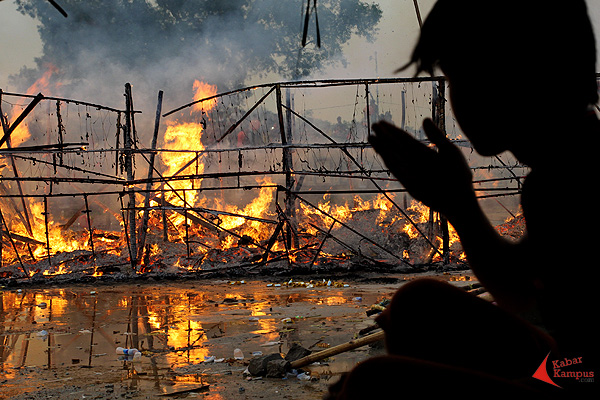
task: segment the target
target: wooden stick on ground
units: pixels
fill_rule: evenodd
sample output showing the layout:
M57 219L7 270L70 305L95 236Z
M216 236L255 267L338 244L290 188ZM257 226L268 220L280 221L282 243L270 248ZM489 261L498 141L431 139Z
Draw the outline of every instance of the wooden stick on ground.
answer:
M297 369L303 367L312 363L332 356L338 354L358 348L384 339L385 334L384 331L379 331L370 335L354 340L311 354L307 356L291 362L291 369Z

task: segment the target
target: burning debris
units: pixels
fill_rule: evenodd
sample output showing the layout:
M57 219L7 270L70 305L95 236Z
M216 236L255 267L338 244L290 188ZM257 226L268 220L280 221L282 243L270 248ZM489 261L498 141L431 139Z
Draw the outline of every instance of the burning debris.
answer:
M352 123L319 127L298 109L302 108L293 94L317 87L329 88L332 82L302 82L247 88L219 95L215 86L195 81L193 102L163 114L160 91L154 125L141 123L133 104L132 86L126 85L124 110L61 98L3 93L1 100L13 107L3 118L4 146L0 150L0 191L2 236L0 276L5 280L23 282L49 279L128 278L139 276L208 276L309 271L368 268L390 271L414 271L434 265L464 265L462 250L454 229L441 217L408 197L390 177L364 139L372 120L395 115L390 110L383 114L377 105L368 103L361 113L355 103ZM335 82L335 86L354 88L376 86L378 91L398 89L398 85L427 84L434 95L445 83L437 78ZM444 96L433 96L432 111L443 125ZM139 130L154 131L150 147L143 147ZM518 189L506 187L501 195L518 194ZM405 108L395 111L406 119ZM40 81L34 89L46 87ZM79 142L69 139L78 134ZM8 96L18 101L5 102ZM139 176L146 167L145 179Z

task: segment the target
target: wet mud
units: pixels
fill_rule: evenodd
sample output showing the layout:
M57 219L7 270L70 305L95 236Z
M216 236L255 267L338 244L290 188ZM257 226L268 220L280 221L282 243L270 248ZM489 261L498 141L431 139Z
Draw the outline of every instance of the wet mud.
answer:
M250 375L247 369L251 358L274 353L285 355L294 343L315 352L356 339L361 331L374 325L375 306L390 298L400 285L416 277L406 275L395 277L387 275L380 279L338 280L334 278L257 280L248 281L210 280L179 282L131 283L42 287L4 288L0 290L0 399L133 399L193 398L210 399L322 399L330 385L358 362L385 351L381 342L338 354L277 378ZM439 275L441 279L463 284L471 277L458 273ZM134 357L116 353L118 347L137 350L142 354Z

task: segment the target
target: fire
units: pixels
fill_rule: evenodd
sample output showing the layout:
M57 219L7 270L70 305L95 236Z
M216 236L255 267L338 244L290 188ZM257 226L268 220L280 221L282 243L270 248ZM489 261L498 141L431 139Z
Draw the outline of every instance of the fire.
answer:
M200 123L188 122L187 123L171 124L168 126L164 136L165 147L172 150L185 150L194 149L200 151L204 150L201 138L203 129ZM167 168L164 176L186 175L201 174L204 170L204 165L198 160L194 164L193 160L196 154L187 152L165 152L161 154L163 162ZM179 193L168 192L166 200L182 207L184 202L188 206L195 205L197 199L197 195L195 191L191 190L194 186L192 180L173 180L170 185ZM190 166L184 167L191 162ZM201 180L196 180L199 184Z
M178 175L197 175L204 173L204 165L200 156L188 151L194 150L200 153L205 149L202 139L202 134L204 129L203 122L169 122L164 137L165 148L174 151L161 153L161 157L166 169L164 176L170 177ZM197 191L193 190L200 188L201 179L193 180L172 180L169 186L176 191L166 192L165 199L171 204L182 207L199 206ZM192 84L195 92L193 100L198 100L216 95L217 87L197 80ZM201 112L206 109L212 109L216 104L216 99L195 104L191 112ZM185 222L185 217L180 215L174 218L173 222L177 227Z
M186 180L174 180L170 185L177 193L166 191L166 201L176 206L197 207L208 207L234 215L220 215L218 226L228 231L235 230L240 235L246 235L255 239L262 239L268 234L268 230L264 229L262 222L245 218L244 216L263 218L269 216L274 196L273 183L269 178L256 180L262 186L256 198L252 199L245 207L241 208L236 205L226 203L217 197L211 203L205 198L199 198L197 189L201 187L202 179ZM201 122L169 122L164 137L165 147L174 151L162 153L162 160L167 169L164 176L187 175L198 175L203 173L205 169L202 156L198 154L206 148L201 140L205 122L203 118ZM195 93L193 97L195 101L216 95L217 91L216 86L196 80L193 85ZM192 112L203 112L217 106L216 98L194 105ZM224 236L221 240L221 248L226 249L233 247L236 243L236 239L231 236ZM185 215L173 216L172 222L178 227L185 222ZM194 153L179 151L191 149L199 153Z
M416 224L423 224L429 221L430 215L430 209L423 204L419 202L413 200L407 210L413 217L413 222ZM417 238L420 234L414 224L407 223L403 230L411 239Z
M257 197L255 198L242 209L234 205L220 204L219 208L229 213L246 216L250 216L258 218L266 218L273 215L272 208L274 197L274 193L273 182L268 177L257 179L257 183L261 184L262 186ZM219 225L224 229L233 230L244 226L240 233L241 235L245 235L257 240L265 239L270 232L263 227L264 223L256 220L249 220L240 216L229 216L225 215L221 217L223 222ZM221 243L223 248L230 248L234 243L230 238ZM215 200L219 204L219 200Z
M50 80L53 74L54 74L58 71L56 67L50 64L49 64L43 75L26 90L26 94L30 95L34 95L38 93L42 93L49 94L50 90ZM14 147L25 142L31 138L31 134L26 123L22 121L15 129L12 133L10 138L11 144ZM20 112L13 112L9 119L9 124L12 124L20 114ZM27 106L25 100L17 109L22 107L23 109ZM2 145L6 147L6 144Z
M357 212L369 210L377 210L378 214L376 221L380 225L393 207L392 202L393 198L380 193L377 197L371 200L364 200L358 196L354 196L353 201L354 205L350 206L347 202L343 204L331 204L330 194L325 194L317 206L319 211L303 203L300 203L300 210L297 210L304 216L319 220L319 225L326 227L330 226L335 222L334 219L342 223L349 221ZM306 230L311 234L316 234L318 230L307 225Z
M195 79L193 86L194 92L194 101L198 101L207 98L212 97L217 95L217 89L216 85L211 85L200 81ZM205 107L209 110L215 108L218 99L214 98L203 102L196 103L193 108L191 112L202 112Z
M172 242L184 243L187 255L167 253L162 245L147 239L139 273L166 266L172 271L198 270L203 257L211 256L215 262L227 262L235 257L256 260L255 254L262 255L262 249L256 250L254 243L265 244L275 232L277 214L275 205L276 183L267 177L255 179L260 189L243 199L239 195L233 201L225 196L204 196L203 193L216 193L212 190L202 192L203 181L199 176L205 173L207 158L203 155L209 142L204 136L207 125L206 112L217 106L217 87L197 80L193 84L195 104L183 121L167 121L163 139L163 149L159 154L163 169L162 175L169 184L161 183L154 188L156 194L151 203L152 207L161 205L160 195L169 203L165 212L165 226L177 235ZM332 237L353 223L366 236L376 236L375 241L398 241L397 254L404 260L416 259L418 250L410 247L408 240L417 240L428 229L418 229L414 226L427 226L432 216L429 208L415 201L405 210L411 221L396 207L394 195L381 193L368 198L354 196L341 203L327 194L318 202L316 209L301 201L296 202L297 244L277 240L268 242L270 252L285 252L273 258L287 260L292 263L318 263L320 257L335 262L351 258L348 254L356 254L351 245L339 250L335 247L316 247L330 240L322 234L330 231ZM65 229L43 202L31 200L28 204L28 214L31 218L30 231L23 220L10 215L9 228L11 233L21 235L20 252L29 260L39 261L61 253L82 252L76 259L84 266L87 262L94 276L102 276L104 270L96 266L93 258L89 256L93 241L97 251L112 248L113 254L129 257L124 228L116 237L92 231L83 212L80 217L80 229ZM41 273L47 275L71 273L70 267L57 262L50 262L51 267ZM368 240L359 239L360 244L351 244L363 254L373 258L380 257L374 252L370 252ZM50 70L29 90L36 92L44 89L54 70ZM151 212L149 227L155 230L162 220L156 212ZM23 131L14 131L20 143L28 139L29 133L23 123ZM460 240L453 227L449 226L450 248ZM11 257L14 251L5 248L2 262L17 263ZM442 238L434 233L431 242L441 249ZM32 275L39 273L39 269L24 270ZM197 249L191 249L190 243L198 243ZM125 222L119 217L120 224L125 228ZM212 249L223 251L215 255ZM348 235L344 240L353 240Z

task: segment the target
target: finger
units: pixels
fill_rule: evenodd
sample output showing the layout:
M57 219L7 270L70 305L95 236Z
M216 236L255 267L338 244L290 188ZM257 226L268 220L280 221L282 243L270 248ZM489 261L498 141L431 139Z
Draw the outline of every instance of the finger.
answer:
M415 147L421 144L407 132L395 126L384 121L376 123L372 127L373 131L375 135L372 134L381 145L397 147L398 145L403 147L410 146Z
M431 119L425 119L423 123L423 128L428 139L433 143L439 148L446 147L451 144L444 133L437 127Z

